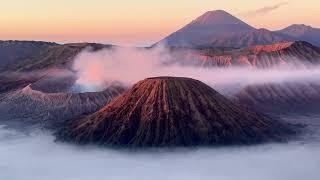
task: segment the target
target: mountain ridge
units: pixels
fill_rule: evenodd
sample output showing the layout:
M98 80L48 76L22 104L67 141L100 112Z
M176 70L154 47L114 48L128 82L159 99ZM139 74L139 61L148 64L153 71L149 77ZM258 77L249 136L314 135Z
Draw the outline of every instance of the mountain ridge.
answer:
M189 78L181 77L172 77L167 76L148 78L137 83L133 87L98 111L82 119L70 122L56 134L59 140L82 144L96 143L100 145L107 145L125 147L159 147L213 145L252 144L268 141L281 141L287 139L289 134L293 133L292 129L287 124L256 113L230 101L207 85L200 81Z
M190 47L200 45L204 43L202 42L208 39L206 38L211 38L216 37L220 35L228 33L245 32L251 31L255 29L241 20L222 10L218 10L214 11L209 11L205 13L201 16L197 18L182 28L163 39L158 43L164 43L170 46L179 46Z
M246 48L237 49L217 50L213 48L205 48L194 50L178 50L174 53L177 59L184 59L183 64L189 64L193 66L210 67L252 67L260 69L265 69L277 67L311 67L320 64L320 48L311 44L307 42L301 41L291 42L277 43L270 45L259 45L253 46Z
M288 35L292 37L293 39L298 40L302 40L307 41L311 43L320 47L320 28L314 28L314 27L302 24L293 24L281 30L275 32L277 32L286 35Z
M253 27L234 16L222 10L218 10L214 11L208 11L180 29L179 29L153 45L161 44L165 44L172 47L223 47L242 48L256 45L267 44L290 41L307 41L317 46L320 46L320 29L304 25L292 25L279 31L271 31L263 28L257 29ZM300 30L300 34L296 33Z

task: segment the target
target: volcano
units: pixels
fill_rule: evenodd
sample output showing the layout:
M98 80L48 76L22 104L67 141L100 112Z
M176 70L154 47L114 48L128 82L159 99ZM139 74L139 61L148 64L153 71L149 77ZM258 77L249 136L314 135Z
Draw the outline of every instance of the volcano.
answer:
M58 140L65 141L69 141L80 144L85 144L90 143L120 147L165 147L211 145L250 144L268 141L279 141L286 140L293 131L290 125L269 118L251 111L244 107L230 101L210 87L200 81L188 78L178 77L155 77L143 80L134 85L133 87L100 110L82 119L69 122L65 127L56 133Z
M161 42L173 47L192 47L205 44L208 44L210 39L216 38L222 35L233 33L248 32L256 29L237 18L226 12L222 10L217 10L215 11L209 11L205 13L181 29L175 32L164 39Z
M78 92L51 92L42 87L42 83L34 83L20 89L3 94L0 98L0 107L1 121L10 121L11 124L17 122L21 123L28 126L37 126L43 128L54 128L58 125L69 119L78 118L85 114L89 114L95 112L101 108L112 99L122 93L125 89L121 86L111 85L101 92L86 92L82 93Z
M233 48L244 48L257 45L267 45L277 43L299 41L306 41L313 44L313 45L320 46L320 28L315 28L301 24L299 25L295 24L278 31L270 31L266 29L257 29L225 11L221 10L216 10L214 11L208 11L182 28L166 37L156 44L164 44L171 47L198 48L206 47L207 48L219 47L220 48L224 47Z

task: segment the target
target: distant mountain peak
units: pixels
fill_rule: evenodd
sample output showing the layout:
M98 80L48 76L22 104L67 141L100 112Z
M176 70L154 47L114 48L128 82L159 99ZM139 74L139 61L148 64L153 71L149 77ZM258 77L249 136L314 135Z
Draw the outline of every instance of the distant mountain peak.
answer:
M311 26L303 24L293 24L282 30L280 32L293 36L299 36L303 35L308 32L310 32L318 29ZM319 29L318 30L319 32Z
M205 12L202 16L199 17L209 17L224 16L232 16L231 14L223 10L211 10L213 11L209 11Z
M312 27L308 25L302 24L294 24L286 28L287 30L299 32L304 32L309 30L313 28Z
M290 36L294 38L294 40L306 41L313 44L317 46L320 46L320 28L315 28L311 26L303 24L293 24L284 29L277 31L280 33Z
M208 40L222 36L226 34L230 34L244 32L249 32L255 30L255 28L247 24L239 19L228 13L222 10L216 10L214 11L209 11L194 20L190 23L179 30L173 33L161 41L161 42L166 44L170 46L191 47L197 46L210 43Z
M191 24L211 25L218 24L245 24L244 22L237 18L225 11L221 10L215 10L213 11L208 11L193 21Z
M208 11L204 14L208 13L209 14L227 14L231 15L229 13L223 10L210 10L211 11Z
M306 41L318 46L320 46L320 28L316 28L303 24L294 24L282 30L276 31L271 31L267 29L257 29L251 26L229 13L223 10L215 10L213 11L208 11L185 26L177 31L164 38L159 42L174 47L231 47L236 48L249 47L255 45L264 45L283 42L300 41Z
M301 24L293 24L290 26L288 27L297 28L313 28L309 25Z

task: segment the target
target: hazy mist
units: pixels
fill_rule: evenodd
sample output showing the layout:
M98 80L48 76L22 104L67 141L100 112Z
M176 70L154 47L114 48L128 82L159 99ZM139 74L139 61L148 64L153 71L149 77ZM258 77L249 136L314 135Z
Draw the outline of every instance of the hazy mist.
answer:
M75 58L73 68L76 72L76 75L78 79L76 83L86 91L95 91L104 89L105 82L116 81L123 83L127 85L131 85L139 81L149 77L160 76L180 76L194 78L215 87L230 85L244 86L248 84L259 83L297 81L312 81L320 79L320 68L316 67L306 69L306 66L294 64L281 67L264 70L248 67L239 68L235 67L225 68L209 68L197 67L185 64L189 59L177 59L180 55L170 53L164 46L160 46L152 49L122 48L114 48L111 50L107 49L95 52L88 51L86 50L82 52Z
M54 138L49 133L39 132L34 132L28 135L14 130L9 130L1 127L0 132L0 179L7 180L19 179L28 180L93 180L108 179L117 180L134 179L147 180L152 179L156 180L199 179L207 180L212 179L227 180L231 179L248 180L286 180L317 179L320 175L320 145L312 143L303 143L293 142L289 144L271 144L258 146L219 148L180 149L172 150L159 150L155 152L150 151L138 152L118 151L106 149L100 149L96 147L81 147L57 143L54 142Z

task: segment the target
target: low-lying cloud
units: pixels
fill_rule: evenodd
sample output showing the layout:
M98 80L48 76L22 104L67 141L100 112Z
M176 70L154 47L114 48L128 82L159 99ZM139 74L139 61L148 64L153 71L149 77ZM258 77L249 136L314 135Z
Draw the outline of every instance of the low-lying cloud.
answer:
M116 81L125 84L129 86L139 81L149 77L164 76L176 76L187 77L197 79L214 87L228 85L239 85L244 86L248 84L290 81L294 81L319 80L320 74L320 68L316 67L307 69L303 66L299 67L286 65L285 68L275 68L263 70L250 67L238 68L217 68L213 67L209 68L205 68L197 65L190 65L196 61L190 59L185 55L181 55L176 52L174 54L164 47L152 48L154 49L120 48L108 49L95 52L87 51L83 51L75 58L73 67L78 78L76 83L85 90L92 91L102 90L108 82ZM191 53L184 51L183 54ZM198 62L202 60L195 60Z
M179 149L168 151L138 152L118 151L93 147L81 147L57 143L54 142L54 138L49 133L37 132L27 135L17 131L0 128L0 179L7 180L95 180L109 179L116 180L134 179L147 180L151 179L156 180L177 180L181 179L188 180L192 180L196 179L207 180L217 179L222 180L271 180L288 180L317 179L320 175L319 169L320 155L320 148L319 144L302 144L298 143L282 144L271 144L258 146L240 147L185 149Z

